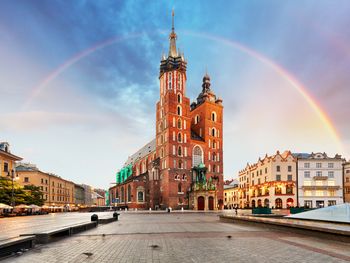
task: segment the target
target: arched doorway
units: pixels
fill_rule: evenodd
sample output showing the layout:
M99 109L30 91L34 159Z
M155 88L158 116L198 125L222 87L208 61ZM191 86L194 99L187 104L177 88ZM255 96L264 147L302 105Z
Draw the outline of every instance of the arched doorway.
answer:
M211 195L209 198L209 210L214 210L214 199Z
M264 201L264 207L270 208L269 207L269 199L266 198Z
M258 199L258 203L257 201L258 205L258 207L262 207L262 203L261 199Z
M282 209L282 199L278 198L275 200L275 205L277 209Z
M204 210L205 205L205 201L203 196L199 196L198 199L198 210Z
M255 200L252 200L252 208L255 208L256 206L256 204Z
M293 207L294 205L294 200L292 198L288 198L287 201L287 208Z

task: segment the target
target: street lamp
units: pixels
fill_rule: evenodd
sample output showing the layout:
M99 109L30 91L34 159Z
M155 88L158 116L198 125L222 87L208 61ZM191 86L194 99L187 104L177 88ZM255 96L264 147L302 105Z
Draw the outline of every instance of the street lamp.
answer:
M15 176L15 172L12 168L11 172L11 174L9 170L8 172L8 176L11 177L12 182L12 186L11 199L11 206L13 207L15 206L14 197L14 184Z

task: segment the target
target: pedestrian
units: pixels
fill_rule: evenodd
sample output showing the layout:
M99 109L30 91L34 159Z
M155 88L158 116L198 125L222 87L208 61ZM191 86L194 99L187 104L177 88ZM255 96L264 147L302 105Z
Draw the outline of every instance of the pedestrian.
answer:
M237 207L236 205L235 207L235 214L237 215L238 214Z

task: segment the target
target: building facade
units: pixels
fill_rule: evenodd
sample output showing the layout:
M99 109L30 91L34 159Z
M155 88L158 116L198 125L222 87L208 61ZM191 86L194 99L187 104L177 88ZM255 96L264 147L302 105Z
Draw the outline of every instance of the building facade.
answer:
M350 160L349 162L345 162L343 165L343 177L344 193L344 202L349 203L350 203Z
M85 189L81 185L75 184L74 187L74 203L76 207L85 207L86 203L85 202Z
M244 169L239 172L239 208L252 207L263 207L276 208L278 209L292 207L297 205L296 192L296 180L297 160L290 151L286 151L281 154L278 150L275 155L270 156L266 155L263 159L259 158L258 162L253 164L248 164Z
M203 78L202 89L196 101L190 104L190 99L186 96L187 86L187 62L182 54L176 49L176 34L173 26L169 38L170 42L168 56L163 55L160 63L159 82L159 100L156 104L156 137L128 159L124 166L117 174L116 186L112 187L109 194L111 204L136 208L153 209L170 207L174 209L187 208L199 210L214 210L223 207L223 111L222 100L216 96L211 87L210 78L207 73Z
M40 187L40 188L43 193L44 204L48 206L52 206L63 207L68 209L74 205L74 183L70 181L64 179L58 176L53 174L40 171L36 166L32 164L22 163L18 163L16 168L17 174L17 178L16 182L21 186L32 185Z
M239 200L238 196L239 190L239 181L236 179L233 180L225 182L224 187L224 208L227 209L232 209L238 207L239 207Z
M0 142L0 177L4 177L10 179L15 175L16 162L22 160L22 158L15 155L11 153L9 143L5 142ZM15 179L17 178L12 178Z
M335 155L334 157L330 157L325 153L312 153L310 154L294 154L298 159L298 200L299 206L302 206L312 208L320 208L343 203L343 167L344 159L341 158L341 155Z

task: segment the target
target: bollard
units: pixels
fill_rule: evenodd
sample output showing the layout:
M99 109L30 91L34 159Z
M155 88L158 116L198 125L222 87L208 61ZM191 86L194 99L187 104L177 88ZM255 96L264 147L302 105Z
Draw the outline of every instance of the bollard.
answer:
M94 222L98 222L98 215L97 214L93 214L91 217L91 221Z
M182 206L181 209L182 213L184 210L184 208Z
M117 222L119 218L119 216L120 214L116 212L114 212L113 215L114 219L115 217Z
M125 212L126 211L129 209L125 208Z

